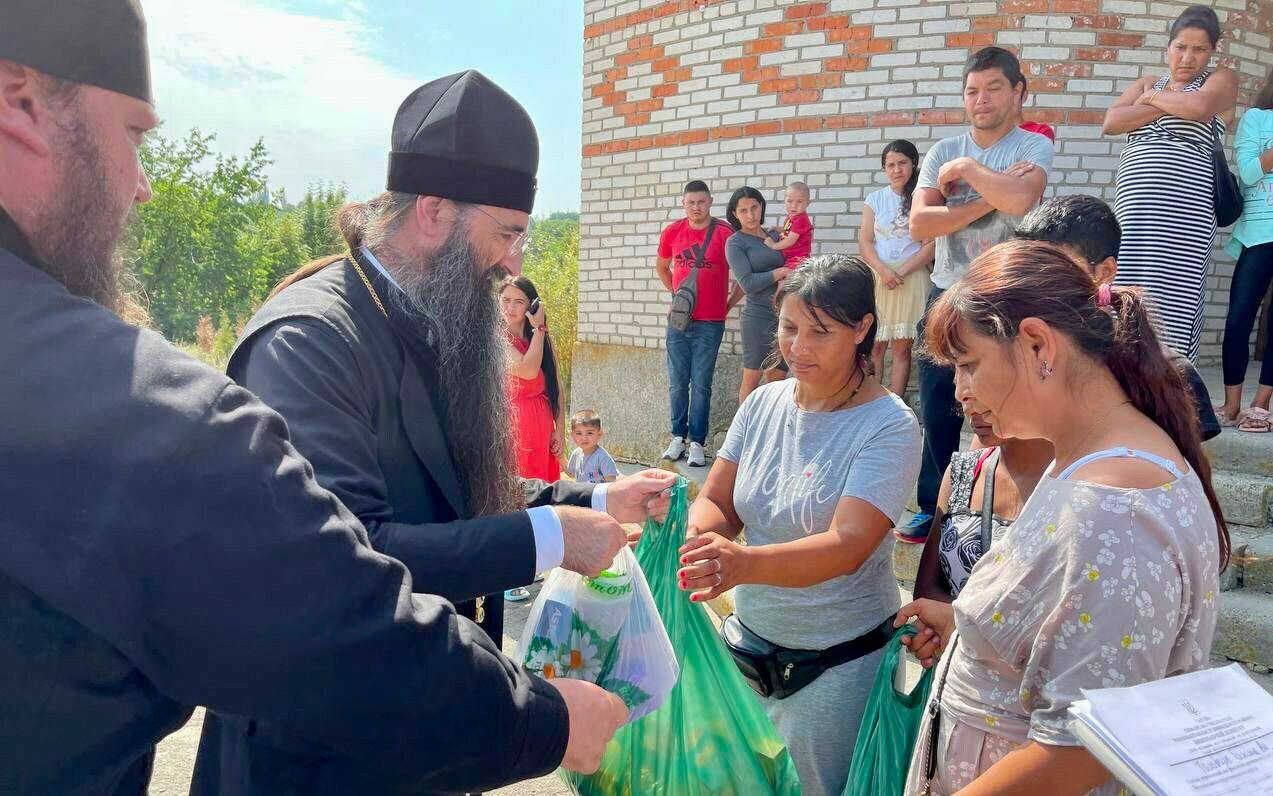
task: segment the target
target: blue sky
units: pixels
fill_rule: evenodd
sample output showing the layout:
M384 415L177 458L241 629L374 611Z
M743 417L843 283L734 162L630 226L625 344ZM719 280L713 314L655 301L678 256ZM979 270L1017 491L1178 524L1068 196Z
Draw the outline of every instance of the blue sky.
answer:
M583 5L580 0L233 0L145 0L158 109L167 137L183 135L192 127L217 135L216 150L240 155L262 137L273 161L269 171L272 188L282 187L295 202L309 185L321 181L343 182L357 199L383 190L389 135L396 107L411 90L433 78L468 68L480 69L523 103L538 126L541 151L536 215L579 207Z

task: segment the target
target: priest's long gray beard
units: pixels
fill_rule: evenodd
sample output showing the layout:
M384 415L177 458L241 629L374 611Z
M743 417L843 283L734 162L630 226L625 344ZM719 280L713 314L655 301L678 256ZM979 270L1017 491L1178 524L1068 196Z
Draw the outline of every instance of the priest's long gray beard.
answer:
M396 307L418 321L429 336L430 346L437 358L446 434L470 511L476 516L512 511L520 507L520 494L514 472L510 406L506 392L508 353L493 286L494 274L489 270L478 277L477 258L467 239L467 224L461 219L443 245L426 258L425 268L415 264L394 269L394 277L401 289L392 293Z

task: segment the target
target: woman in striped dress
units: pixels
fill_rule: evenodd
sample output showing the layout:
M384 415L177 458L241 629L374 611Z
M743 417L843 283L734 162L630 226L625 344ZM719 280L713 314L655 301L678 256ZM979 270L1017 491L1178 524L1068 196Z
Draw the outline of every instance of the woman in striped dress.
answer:
M1215 135L1225 136L1225 117L1230 117L1236 102L1237 77L1229 68L1206 69L1219 40L1220 28L1215 12L1206 6L1191 6L1172 23L1167 54L1169 74L1159 77L1144 77L1132 84L1108 110L1103 126L1105 135L1129 134L1121 155L1116 184L1115 211L1122 230L1116 284L1142 287L1147 294L1161 337L1167 345L1196 361L1202 326L1203 299L1216 232L1211 151Z

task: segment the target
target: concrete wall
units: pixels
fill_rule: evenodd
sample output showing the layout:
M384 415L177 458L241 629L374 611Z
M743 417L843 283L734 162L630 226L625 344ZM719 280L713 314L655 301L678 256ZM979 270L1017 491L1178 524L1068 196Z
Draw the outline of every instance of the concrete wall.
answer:
M1103 111L1132 80L1164 71L1167 26L1188 3L1117 0L1011 0L963 2L837 0L792 3L769 0L587 0L585 4L579 338L572 403L625 419L606 430L614 445L648 457L666 436L666 378L663 366L666 295L652 268L658 233L679 214L680 187L690 178L706 179L715 192L718 216L732 190L747 183L778 199L787 180L802 179L812 186L816 252L853 251L864 195L881 184L878 153L893 138L909 138L924 152L938 139L964 132L960 73L969 51L994 43L1018 51L1030 79L1032 99L1026 118L1051 123L1059 135L1050 193L1093 193L1112 201L1120 139L1100 136ZM1242 76L1243 102L1248 102L1273 62L1273 0L1221 0L1214 5L1226 27L1219 60ZM1217 357L1233 262L1218 249L1203 339L1203 360ZM725 340L714 403L733 398L740 347L735 317ZM724 430L730 408L722 404L712 430Z

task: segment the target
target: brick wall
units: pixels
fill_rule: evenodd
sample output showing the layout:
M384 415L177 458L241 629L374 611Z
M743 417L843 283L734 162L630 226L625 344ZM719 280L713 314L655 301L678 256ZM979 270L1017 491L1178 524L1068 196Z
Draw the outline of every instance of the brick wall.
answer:
M1094 193L1111 201L1120 140L1099 134L1104 110L1136 77L1164 72L1168 25L1189 3L1130 0L1003 0L992 2L705 0L586 0L585 4L579 336L586 343L658 348L664 342L666 295L653 270L657 237L664 224L680 216L680 188L690 178L704 178L714 190L719 217L732 190L747 183L776 199L789 179L802 179L812 186L816 252L854 251L863 197L880 184L879 151L893 138L909 138L924 152L938 139L964 132L960 71L969 51L992 43L1018 51L1030 79L1031 99L1026 118L1056 126L1059 139L1049 193ZM1220 0L1214 4L1226 28L1219 61L1238 70L1247 103L1273 61L1273 0ZM1217 357L1232 261L1217 249L1203 342L1203 358ZM734 319L722 353L741 353Z

